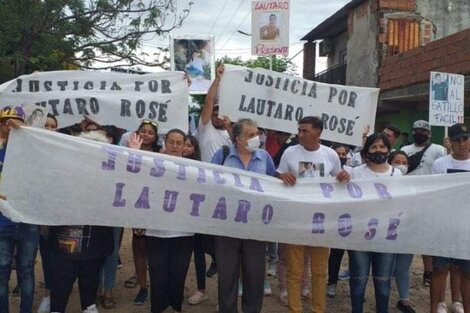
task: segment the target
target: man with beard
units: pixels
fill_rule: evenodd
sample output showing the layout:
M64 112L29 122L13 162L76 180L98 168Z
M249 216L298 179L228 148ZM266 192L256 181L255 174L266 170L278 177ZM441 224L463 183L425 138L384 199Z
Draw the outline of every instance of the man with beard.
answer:
M432 165L435 160L446 155L446 150L443 146L431 143L430 141L431 137L431 129L429 123L423 120L418 120L413 123L412 135L414 144L402 147L401 150L405 152L410 159L410 167L408 175L428 175L432 173ZM432 257L423 255L424 270L423 279L423 283L426 287L430 285L432 272ZM413 170L411 158L417 158L412 156L421 154L423 155L417 160L418 165ZM422 153L423 149L425 153Z

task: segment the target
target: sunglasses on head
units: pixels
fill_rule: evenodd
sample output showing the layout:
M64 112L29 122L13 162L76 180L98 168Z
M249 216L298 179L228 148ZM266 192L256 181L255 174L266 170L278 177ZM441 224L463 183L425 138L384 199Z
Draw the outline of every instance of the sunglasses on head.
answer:
M155 121L147 119L143 119L145 120L142 120L142 124L150 124L156 127L157 129L158 127L158 123Z

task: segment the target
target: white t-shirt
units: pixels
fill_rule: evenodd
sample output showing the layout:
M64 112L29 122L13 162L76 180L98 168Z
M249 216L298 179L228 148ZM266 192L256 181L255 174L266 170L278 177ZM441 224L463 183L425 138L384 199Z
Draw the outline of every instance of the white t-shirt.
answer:
M212 158L216 151L224 145L232 145L232 143L228 132L224 129L216 129L213 125L211 121L204 125L199 120L198 132L197 134L201 151L201 160L205 162L211 162Z
M451 155L447 155L438 159L433 163L432 168L432 174L443 174L455 172L466 171L470 171L470 159L464 160L458 160L454 159Z
M428 175L432 173L432 166L434 161L439 158L447 155L446 149L443 146L435 144L431 144L427 150L425 151L420 164L416 169L406 175ZM418 147L413 144L405 146L400 149L405 152L409 157L418 152L422 150L425 147Z
M282 174L283 173L292 172L297 178L316 177L324 177L335 176L341 169L341 165L340 160L336 152L331 148L321 145L316 151L309 151L299 144L287 148L283 154L277 171Z
M352 167L350 171L351 179L358 179L375 178L379 177L396 176L402 176L402 174L400 170L396 169L389 165L389 169L387 171L382 173L373 171L366 165L368 164L363 164L361 165L353 168Z

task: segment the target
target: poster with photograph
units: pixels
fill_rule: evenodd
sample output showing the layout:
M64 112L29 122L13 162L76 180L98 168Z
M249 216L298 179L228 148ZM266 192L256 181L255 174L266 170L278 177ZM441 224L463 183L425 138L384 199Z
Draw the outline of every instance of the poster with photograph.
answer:
M206 94L215 75L214 39L212 36L180 35L182 36L171 36L170 41L171 67L172 71L183 71L187 73L191 80L191 84L189 88L189 94Z
M35 105L29 104L23 104L22 106L25 113L26 118L25 119L25 124L29 126L40 128L44 128L46 122L48 111L48 109L44 107L40 107Z
M430 72L429 101L429 123L434 126L444 126L449 127L457 123L464 123L464 75L440 72Z
M261 56L278 55L288 56L289 52L289 1L252 1L252 54Z

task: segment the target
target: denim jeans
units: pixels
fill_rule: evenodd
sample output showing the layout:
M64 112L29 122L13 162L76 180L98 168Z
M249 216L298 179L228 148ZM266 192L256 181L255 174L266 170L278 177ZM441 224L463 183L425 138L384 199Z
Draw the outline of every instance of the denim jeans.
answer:
M14 226L8 226L0 227L0 312L5 313L9 312L9 294L8 285L11 273L12 261L14 257L15 246L16 248L16 268L21 298L20 313L31 313L34 295L34 264L38 248L39 236L39 227L36 225L22 224L21 223Z
M350 257L349 261L350 271L350 286L352 313L363 313L363 308L364 296L371 265L375 292L376 308L376 313L388 313L391 284L391 279L393 272L395 260L395 254L357 251L350 251Z
M108 291L112 291L114 289L115 285L117 270L119 256L119 252L121 236L123 229L122 227L113 227L113 233L114 249L111 255L107 256L104 263L103 267L100 272L99 277L100 277L99 282L99 286L100 290L104 285L104 290Z
M409 300L410 277L409 273L413 258L413 254L396 254L395 271L394 269L397 287L400 300Z

